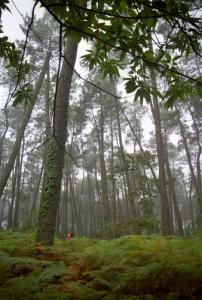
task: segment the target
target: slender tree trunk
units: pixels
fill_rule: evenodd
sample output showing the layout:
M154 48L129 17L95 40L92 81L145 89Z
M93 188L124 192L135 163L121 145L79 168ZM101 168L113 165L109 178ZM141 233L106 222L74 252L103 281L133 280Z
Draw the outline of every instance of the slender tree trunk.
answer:
M185 130L180 117L180 113L179 109L175 106L177 114L179 124L180 128L180 132L182 137L183 142L186 154L189 167L192 179L193 184L197 194L198 191L198 187L196 177L194 171L194 169L192 163L190 152L188 146Z
M19 210L21 194L21 182L22 166L23 162L24 150L25 142L23 138L22 149L23 150L19 151L17 158L17 163L18 167L17 172L16 192L15 197L15 208L13 222L13 228L16 229L18 228L19 222Z
M9 206L8 215L8 229L12 228L13 222L13 210L15 198L16 185L17 173L17 161L16 159L15 167L12 172L12 179L11 196L11 202Z
M69 97L73 73L73 69L75 64L77 52L78 44L69 39L66 46L65 55L58 82L58 86L54 111L54 137L49 141L48 146L47 164L44 172L42 189L38 224L37 241L49 245L53 244L56 224L56 219L58 206L60 198L62 174L62 172L64 165L65 148L67 125L67 117L69 106Z
M117 220L118 218L122 220L124 218L124 214L123 209L121 203L121 201L118 186L117 188L117 183L115 187L116 188L117 200Z
M91 177L89 171L87 173L88 189L89 206L90 219L89 223L90 231L90 236L93 236L95 231L95 215L94 204L94 200L92 192L93 190L91 181Z
M15 194L14 213L12 225L13 228L17 228L18 220L19 204L19 190L20 178L19 174L20 176L20 150L19 152L16 159L16 177ZM17 195L18 192L18 197Z
M107 174L105 162L104 149L104 136L103 111L102 110L101 114L100 137L99 141L100 159L101 178L102 193L104 218L104 222L106 222L106 223L111 221L111 217L109 201L108 187Z
M154 96L151 103L150 101L150 103L151 109L154 120L155 127L156 141L158 159L159 171L159 189L160 193L161 209L161 217L162 233L165 235L169 235L172 233L171 230L170 217L168 200L166 184L165 162L164 151L164 145L163 141L161 128L160 113L158 104L158 100ZM152 84L154 88L158 88L156 86L156 82L155 78L153 78L152 79ZM153 74L152 74L152 78L155 75Z
M112 222L115 223L117 222L117 216L116 199L116 183L114 173L114 132L112 118L110 118L110 122L111 140L111 165L110 167L111 171L110 173L111 177L112 191Z
M103 212L103 219L104 223L109 223L111 220L111 214L109 200L108 189L107 174L105 162L105 157L104 150L105 152L104 145L104 119L103 106L101 102L100 104L100 111L99 128L98 125L96 123L95 119L94 119L96 126L97 136L99 148L100 165L101 177L102 204Z
M178 203L175 190L175 186L173 180L172 174L171 172L169 160L168 155L167 145L166 140L166 136L165 138L165 145L164 143L165 154L166 168L168 177L168 181L169 191L172 199L174 211L176 219L177 225L177 233L181 236L185 235L184 234L183 225Z
M130 207L130 209L132 213L132 217L136 217L137 215L134 199L134 191L132 187L131 180L129 173L129 167L125 154L122 138L121 126L120 117L120 105L117 98L115 105L116 115L118 134L119 142L119 146L121 157L123 169L125 174L127 189L127 197Z
M159 191L160 195L161 215L161 226L163 235L169 235L173 233L172 231L172 227L173 227L171 223L169 203L168 198L167 192L166 175L165 169L166 165L165 160L165 152L163 139L162 134L161 122L160 111L158 101L158 99L156 95L151 96L153 97L149 96L151 110L154 121L155 131L156 144L158 160L159 174ZM154 91L158 90L157 86L157 82L155 70L151 68L150 67L151 81L151 86ZM152 42L151 33L149 33L150 37L148 44L149 49L153 51L153 47Z
M4 216L4 212L6 200L6 196L3 198L2 205L0 212L0 230L3 226L2 224L3 222L6 218Z
M44 169L44 159L45 159L44 157L40 172L38 178L36 186L34 192L33 196L33 200L30 213L30 216L29 221L31 225L32 223L34 214L36 210L37 203L37 199L39 194L40 187L42 176Z
M94 212L94 201L92 191L93 191L92 186L91 178L90 173L87 162L85 154L83 154L83 161L84 161L83 165L83 169L85 169L87 173L88 192L88 196L89 214L89 219L90 236L92 236L95 231L95 227L94 220L95 219ZM82 153L84 153L84 149L82 135L81 137L81 147Z
M197 124L193 113L190 107L188 105L188 109L192 118L194 127L195 129L196 137L198 148L197 156L196 161L196 165L197 179L196 177L198 192L198 200L200 207L200 213L199 218L201 218L202 220L202 184L201 159L202 148L200 138L200 134L199 129Z
M194 222L193 210L192 203L191 195L192 193L192 181L190 185L189 196L188 193L184 177L183 175L183 184L186 198L188 210L188 215L192 231L193 230L195 229Z
M137 142L140 149L140 150L145 157L146 158L145 150L144 149L139 138L138 137L138 136L135 131L130 121L122 108L121 107L121 111L127 122L132 133L134 137ZM147 164L150 170L152 175L156 182L157 182L157 178L153 168L151 164L149 163L151 162L147 162ZM159 190L159 186L157 185L158 190Z
M188 145L187 140L185 129L180 117L180 112L177 106L175 106L177 114L180 130L186 154L189 167L191 175L191 179L193 183L194 188L196 192L196 196L198 203L199 207L198 218L197 217L198 224L201 228L202 226L202 200L201 181L200 159L201 151L201 146L200 145L199 149L197 160L197 173L199 172L200 174L197 181L197 176L195 175L194 168L192 162L191 156ZM200 142L199 141L199 146L200 144ZM198 161L199 158L199 163Z
M96 209L97 217L97 222L98 228L97 226L98 230L99 230L103 228L103 220L104 220L102 208L101 197L100 189L99 184L98 178L97 161L96 156L95 159L95 166L94 170L95 178L95 183L97 203Z
M122 195L125 195L121 198L124 199L124 203L122 200L123 207L122 214L128 218L132 217L131 216L131 212L129 203L127 195L127 186L126 182L125 173L123 172L121 172L122 182L122 186L124 187L121 187ZM117 148L119 144L118 132L117 127L115 127L115 132L116 142ZM118 195L118 199L119 207L121 207L121 201L119 193L119 189L117 185L116 186L116 191ZM122 160L121 159L119 155L118 159L119 158L120 165L120 169L123 170Z
M29 121L32 111L37 99L40 90L44 79L45 73L47 69L49 61L51 56L51 52L49 51L48 51L40 74L34 90L33 95L32 101L28 104L24 111L21 123L17 132L16 138L13 147L8 161L5 167L1 176L0 177L0 199L7 183L9 177L14 165L16 157L20 149L22 139L24 135L25 130Z
M71 201L74 217L74 223L76 226L74 228L76 227L76 230L77 234L81 235L82 233L82 227L80 218L79 214L78 205L76 197L75 192L73 181L73 180L72 176L69 176L69 184L71 197Z
M161 210L161 220L162 232L164 235L168 235L172 234L171 224L170 219L170 212L167 191L166 177L165 166L166 166L165 159L165 152L161 126L160 111L158 103L158 100L156 96L152 96L154 97L150 100L150 105L154 121L156 142L158 160L159 172L159 190L160 194ZM155 70L150 69L151 75L151 84L154 90L157 90L156 75L154 71Z
M194 216L193 211L192 196L192 192L193 184L191 180L190 186L189 195L188 197L190 210L190 216L192 228L192 230L195 230Z
M6 134L8 130L9 125L8 122L7 110L6 107L4 112L5 114L5 128L3 133L0 139L0 171L3 167L2 157L3 153L3 145ZM9 93L10 95L10 92Z

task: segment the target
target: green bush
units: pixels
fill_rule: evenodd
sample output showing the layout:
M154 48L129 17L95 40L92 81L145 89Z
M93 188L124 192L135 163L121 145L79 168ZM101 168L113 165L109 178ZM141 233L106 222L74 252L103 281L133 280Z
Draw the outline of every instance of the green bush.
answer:
M104 225L104 229L103 230L100 234L100 236L107 238L117 238L126 235L130 234L132 235L136 234L140 235L145 234L154 234L158 233L158 229L159 225L158 221L152 218L137 218L139 219L122 220L121 222L117 223L109 223Z

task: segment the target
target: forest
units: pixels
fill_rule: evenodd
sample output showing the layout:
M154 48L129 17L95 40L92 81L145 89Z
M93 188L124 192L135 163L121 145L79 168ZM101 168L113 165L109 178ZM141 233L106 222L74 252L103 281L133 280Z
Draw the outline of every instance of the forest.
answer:
M202 26L202 0L196 0L38 0L32 1L31 16L20 10L14 0L1 0L0 5L0 154L0 299L40 300L47 299L106 299L202 299L202 184L201 165L202 99L201 50ZM21 19L20 27L25 39L12 42L6 34L1 17L6 11L12 14L11 3Z

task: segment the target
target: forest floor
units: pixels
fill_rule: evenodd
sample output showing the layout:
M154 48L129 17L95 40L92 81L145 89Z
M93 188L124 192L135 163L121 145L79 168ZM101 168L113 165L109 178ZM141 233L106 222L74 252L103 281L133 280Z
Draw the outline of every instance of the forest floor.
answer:
M71 241L57 239L54 246L46 248L40 244L36 247L33 234L14 233L2 231L0 235L0 299L5 300L70 300L90 299L94 300L101 299L108 300L149 299L202 299L202 238L164 238L160 236L126 236L112 240L98 240L83 238L75 238Z

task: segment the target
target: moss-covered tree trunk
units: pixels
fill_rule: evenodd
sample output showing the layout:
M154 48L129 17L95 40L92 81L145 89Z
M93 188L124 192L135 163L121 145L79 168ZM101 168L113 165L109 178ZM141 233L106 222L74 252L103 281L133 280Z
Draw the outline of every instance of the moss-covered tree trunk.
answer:
M65 54L65 58L62 66L58 83L57 95L56 95L54 116L54 135L49 142L48 147L46 164L44 172L40 205L39 213L37 237L37 241L49 245L53 244L56 224L56 219L58 206L60 198L61 183L62 177L62 172L64 165L65 148L67 125L67 118L69 103L69 97L73 73L73 69L75 64L78 44L70 39L69 39L66 46Z

